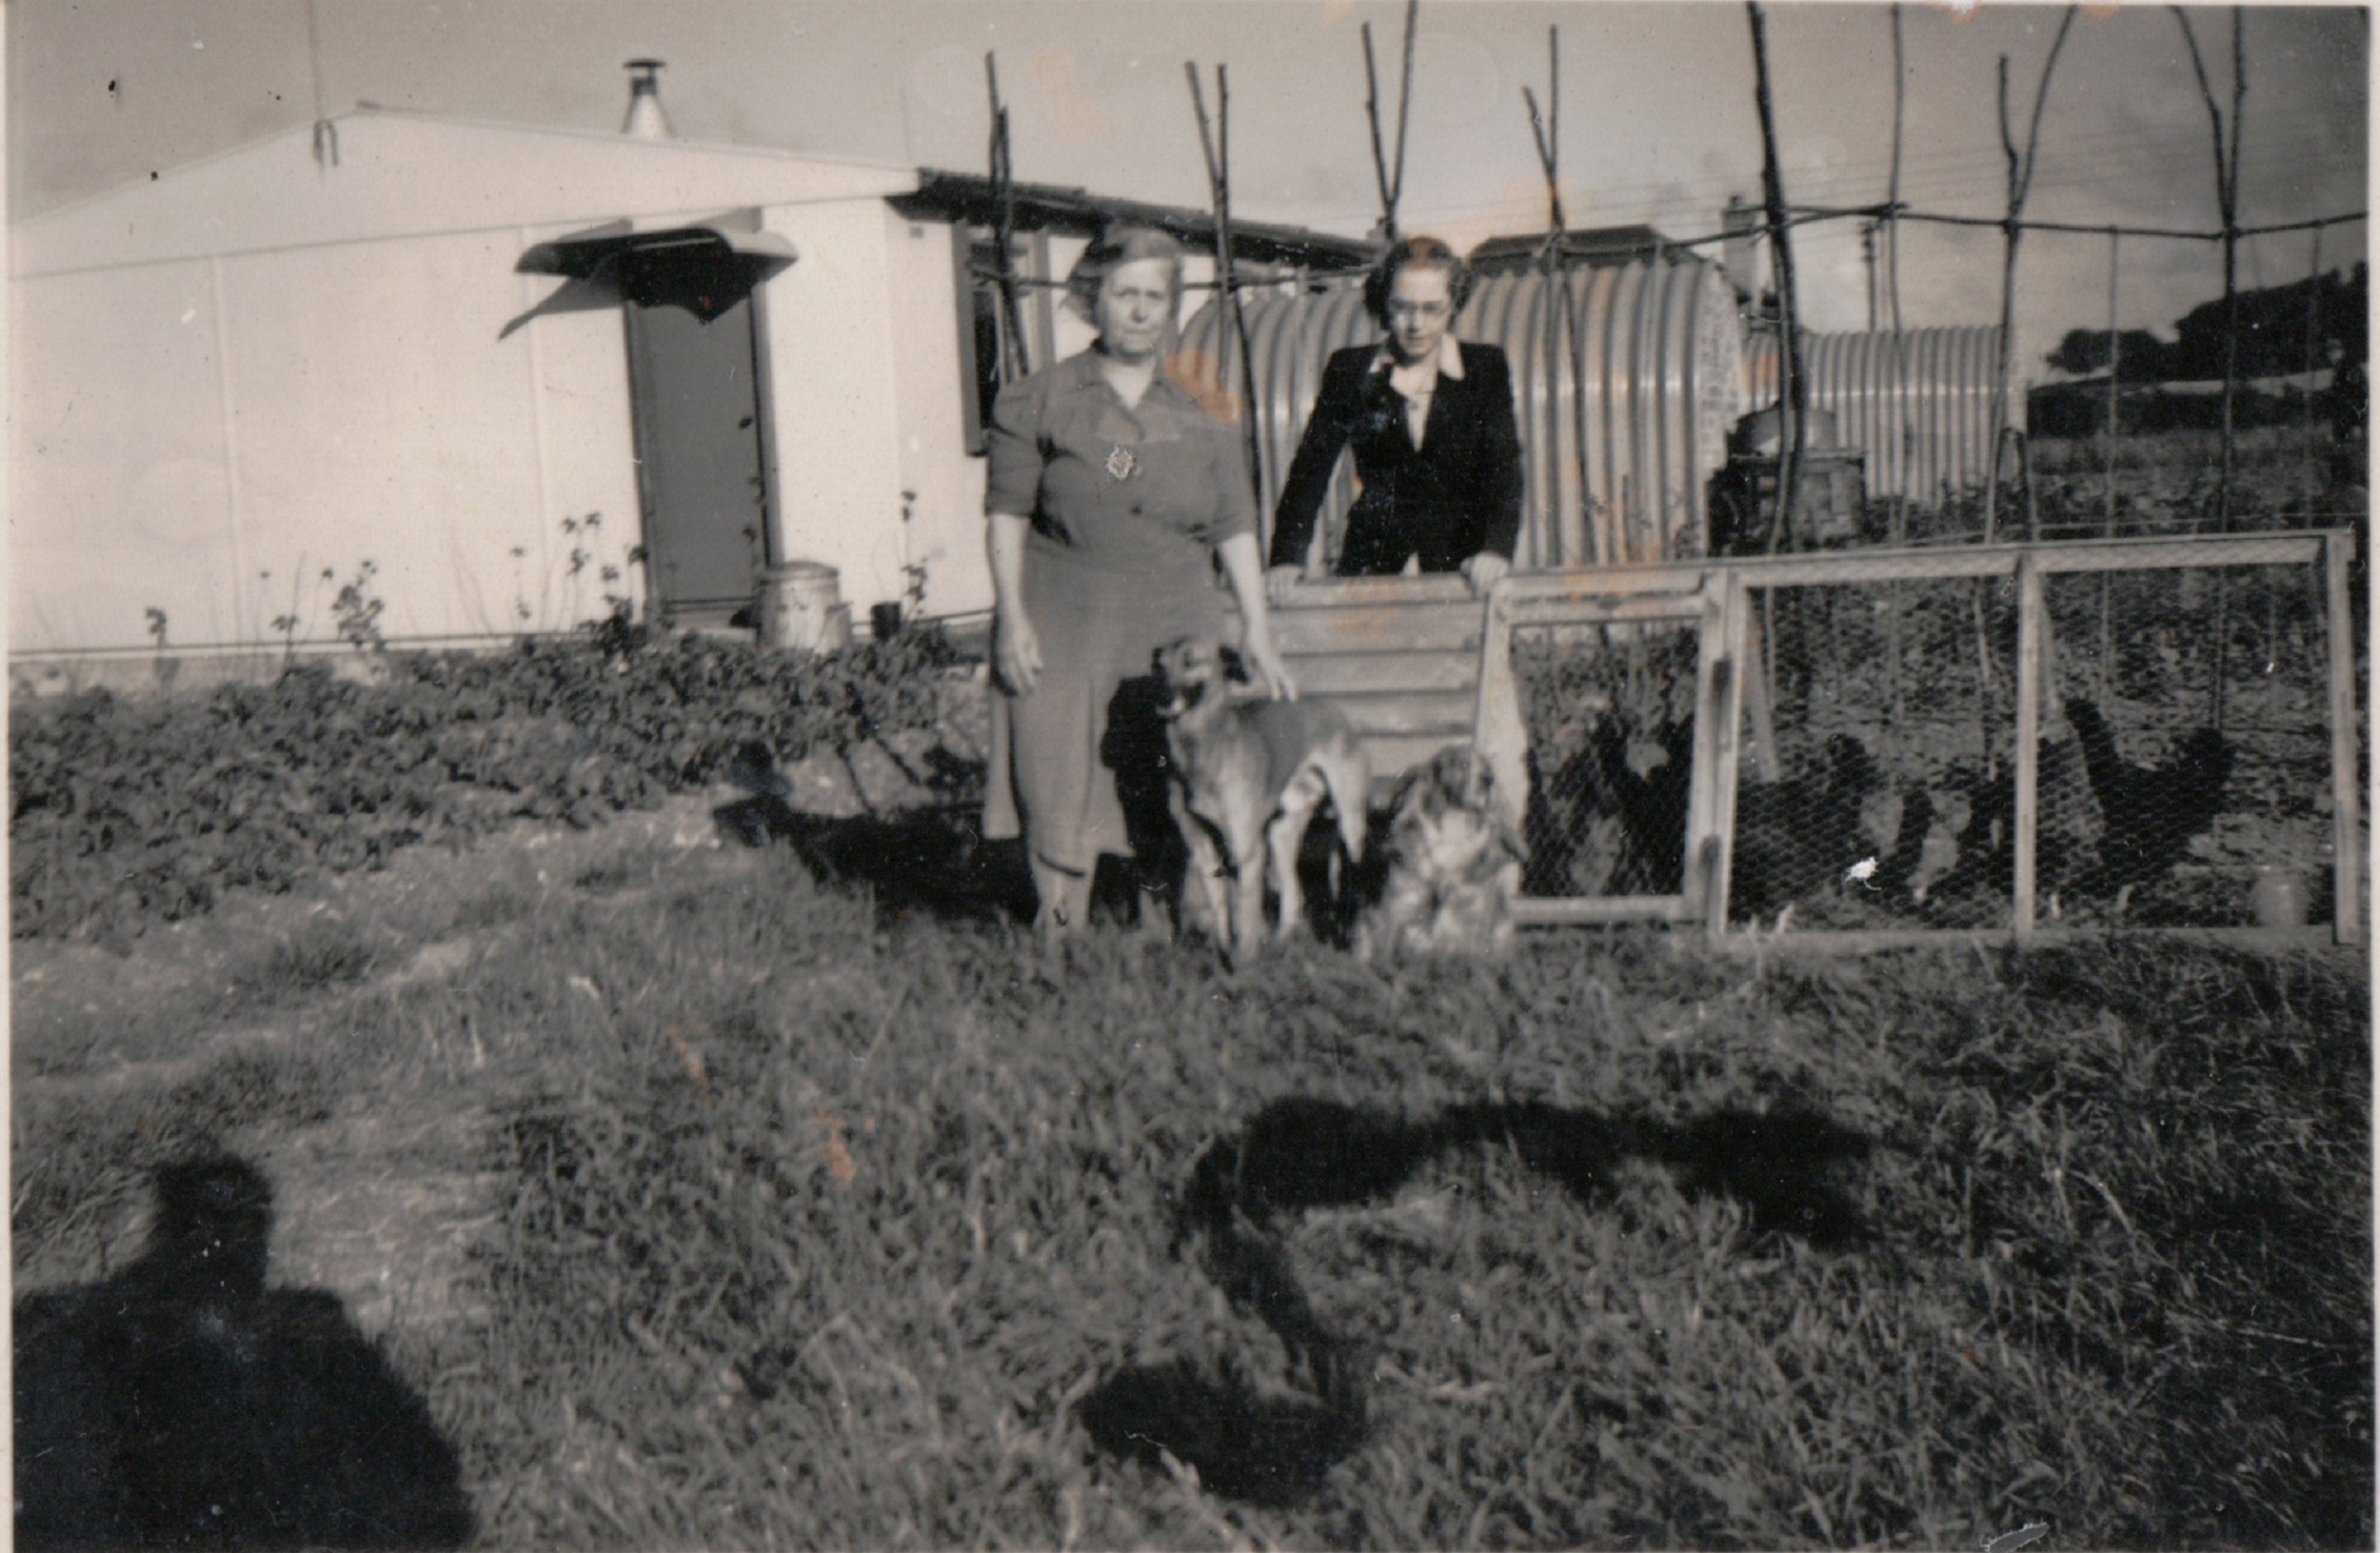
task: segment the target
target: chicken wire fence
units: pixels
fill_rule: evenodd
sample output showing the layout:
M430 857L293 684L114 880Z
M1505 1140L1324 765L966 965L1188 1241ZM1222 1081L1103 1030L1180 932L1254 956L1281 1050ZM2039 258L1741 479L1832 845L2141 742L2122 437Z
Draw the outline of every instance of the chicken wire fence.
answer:
M1744 929L1955 930L2333 926L2350 937L2364 917L2356 797L2367 759L2343 537L2300 534L2284 540L2163 540L1713 564L1643 582L1726 605L1667 620L1599 624L1545 618L1561 583L1543 579L1509 627L1510 669L1526 738L1526 902L1538 921L1664 917ZM2029 773L2015 757L2028 730L2037 752Z
M1696 667L1704 633L1698 623L1672 621L1608 625L1515 625L1510 660L1528 742L1529 797L1523 832L1529 850L1522 887L1527 895L1543 899L1662 901L1684 896L1696 709Z

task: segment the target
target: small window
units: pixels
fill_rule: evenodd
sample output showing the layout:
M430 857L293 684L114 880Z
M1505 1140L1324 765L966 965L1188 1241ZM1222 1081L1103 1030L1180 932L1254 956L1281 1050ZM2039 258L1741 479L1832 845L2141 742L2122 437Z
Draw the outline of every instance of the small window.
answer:
M962 393L962 418L968 454L981 457L1001 385L1010 332L1002 301L996 239L987 229L959 225L953 230ZM1023 316L1024 337L1020 354L1026 371L1046 365L1051 354L1048 288L1035 279L1046 269L1046 239L1036 234L1012 240L1011 270L1020 282L1020 309Z

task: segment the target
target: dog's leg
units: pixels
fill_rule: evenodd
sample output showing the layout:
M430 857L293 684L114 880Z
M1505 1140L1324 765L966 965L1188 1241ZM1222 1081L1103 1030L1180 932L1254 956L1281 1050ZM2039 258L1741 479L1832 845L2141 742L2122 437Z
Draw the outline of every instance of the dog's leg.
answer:
M1308 764L1294 776L1281 795L1279 810L1265 827L1264 840L1279 913L1275 938L1286 941L1303 926L1303 902L1298 873L1299 849L1313 815L1327 788L1326 775L1316 765Z
M1179 784L1172 790L1170 802L1174 817L1189 851L1188 869L1192 877L1184 882L1180 905L1182 929L1189 929L1195 904L1204 905L1206 921L1200 925L1219 944L1228 943L1229 916L1222 877L1226 866L1210 826L1190 809Z
M1259 954L1264 941L1263 906L1266 880L1265 856L1265 831L1259 816L1252 813L1240 818L1228 837L1233 864L1231 929L1235 959L1243 963Z

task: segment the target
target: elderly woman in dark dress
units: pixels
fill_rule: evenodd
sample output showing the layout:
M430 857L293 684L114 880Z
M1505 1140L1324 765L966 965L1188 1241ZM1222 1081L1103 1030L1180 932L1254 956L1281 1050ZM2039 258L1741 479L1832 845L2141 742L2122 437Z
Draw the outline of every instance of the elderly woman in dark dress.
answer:
M1068 285L1100 331L1095 347L1003 389L987 441L989 548L995 600L993 664L998 678L986 836L1025 838L1043 933L1052 937L1084 923L1098 857L1132 850L1115 778L1108 723L1121 685L1150 672L1153 649L1181 636L1220 637L1223 613L1213 572L1219 557L1240 608L1243 659L1254 681L1272 696L1295 695L1273 641L1257 535L1257 515L1240 435L1164 371L1181 294L1181 248L1165 232L1134 227L1112 231L1086 250Z

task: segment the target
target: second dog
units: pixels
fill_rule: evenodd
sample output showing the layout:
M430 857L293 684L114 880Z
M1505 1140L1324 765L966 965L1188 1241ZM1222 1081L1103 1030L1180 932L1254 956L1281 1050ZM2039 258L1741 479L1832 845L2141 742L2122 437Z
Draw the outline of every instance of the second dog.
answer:
M1444 952L1495 954L1509 946L1515 930L1511 906L1519 893L1526 843L1498 816L1491 767L1461 746L1450 746L1407 775L1395 800L1385 846L1389 866L1384 893L1363 920L1357 938L1357 952L1369 963Z

